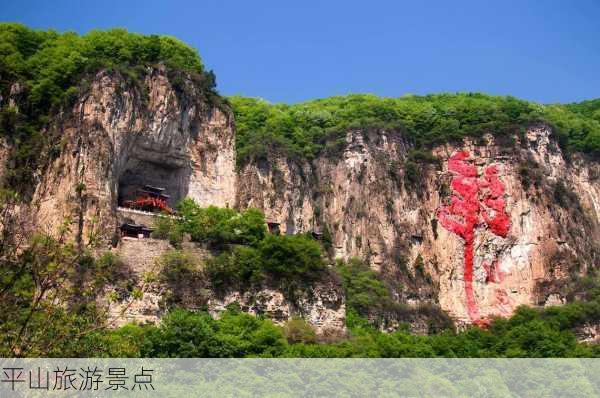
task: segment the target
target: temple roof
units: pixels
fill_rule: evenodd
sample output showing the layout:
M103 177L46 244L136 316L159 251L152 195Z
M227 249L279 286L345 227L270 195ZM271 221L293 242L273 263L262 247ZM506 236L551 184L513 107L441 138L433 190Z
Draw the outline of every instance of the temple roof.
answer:
M159 191L146 189L140 189L139 192L148 194L151 196L153 196L168 199L170 198L170 195L164 194Z
M144 189L158 193L160 193L164 191L166 189L162 187L157 187L149 185L145 185L144 188Z
M151 228L149 228L144 225L133 224L129 223L123 223L120 228L121 230L125 230L135 232L151 232L154 230Z

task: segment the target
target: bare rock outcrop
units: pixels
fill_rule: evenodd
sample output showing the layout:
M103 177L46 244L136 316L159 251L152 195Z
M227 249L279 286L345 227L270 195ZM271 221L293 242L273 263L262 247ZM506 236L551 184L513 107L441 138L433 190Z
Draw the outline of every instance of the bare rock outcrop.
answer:
M395 288L398 300L410 303L436 302L460 323L484 321L494 315L508 316L521 304L538 305L560 293L560 284L571 276L600 263L600 194L599 165L578 155L566 155L552 138L551 128L543 125L530 128L522 137L507 137L513 142L499 142L491 136L437 147L432 151L439 162L418 160L401 134L379 130L349 132L346 137L346 145L336 154L325 153L311 161L297 161L274 155L269 159L256 159L240 171L237 201L239 207L257 207L264 210L268 218L280 223L282 233L327 229L332 238L334 255L340 258L355 256L367 258L372 268L383 273ZM468 153L466 162L475 173L471 178L483 193L475 193L478 219L473 224L473 253L471 273L465 271L465 239L443 226L439 216L440 209L463 197L456 191L448 161L458 152ZM485 200L497 209L486 207L486 217L492 218L506 212L507 231L499 235L482 219ZM493 197L487 179L495 178L502 192ZM495 170L492 175L485 170Z
M485 322L494 315L508 316L521 304L544 305L565 303L565 288L572 278L600 265L600 165L580 154L566 154L553 138L550 126L536 125L514 137L483 137L433 147L433 158L417 151L401 132L378 129L349 130L340 145L330 145L314 159L287 158L279 153L253 159L236 171L235 128L232 113L227 106L210 100L191 77L182 75L175 81L164 67L150 67L137 82L116 72L100 71L71 108L55 116L46 133L58 138L56 154L35 175L32 202L20 208L34 227L54 234L67 219L71 220L73 233L80 244L94 242L104 250L119 243L118 225L125 220L143 220L145 215L122 213L118 205L133 198L145 184L166 188L171 206L184 197L192 197L198 204L263 209L267 218L280 224L280 233L316 232L327 238L330 258L361 257L385 277L397 301L416 308L424 303L438 305L460 323ZM233 292L210 301L215 309L237 300L250 312L271 314L276 321L302 314L322 329L343 327L345 308L340 290L324 283L293 304L283 298L281 291ZM146 311L140 319L155 321L161 316L159 303L164 291L148 290L149 305L131 302L123 314L133 308L130 319ZM5 170L9 151L6 142L0 142L0 178ZM22 88L15 85L10 98L15 108ZM131 265L138 275L150 265L136 265ZM140 258L153 251L151 247L138 249Z
M340 283L333 278L326 277L291 297L280 288L272 286L256 286L244 291L229 289L224 292L215 291L202 273L205 262L212 257L212 253L201 246L192 242L184 242L183 247L184 252L190 253L196 262L193 274L181 275L171 282L160 276L165 274L158 261L162 255L173 249L166 240L123 238L114 250L126 269L127 281L120 280L119 285L129 288L125 289L115 286L107 286L101 301L108 309L109 323L113 326L121 326L129 322L146 323L158 323L168 310L170 300L193 310L205 308L217 318L230 304L237 303L243 311L251 314L265 316L280 325L295 317L302 317L315 328L318 337L324 339L332 339L345 335L346 331L345 299Z
M117 208L119 202L132 198L136 190L146 184L165 187L171 195L171 206L187 195L203 205L213 204L220 206L233 205L235 197L235 160L233 123L231 113L224 107L219 107L208 102L192 81L184 80L185 93L171 84L165 68L149 68L142 83L136 85L115 72L100 71L92 81L89 90L76 102L71 112L60 116L55 126L61 137L61 153L40 176L31 205L37 224L52 232L68 217L80 223L82 237L99 236L105 238L112 236L116 232Z

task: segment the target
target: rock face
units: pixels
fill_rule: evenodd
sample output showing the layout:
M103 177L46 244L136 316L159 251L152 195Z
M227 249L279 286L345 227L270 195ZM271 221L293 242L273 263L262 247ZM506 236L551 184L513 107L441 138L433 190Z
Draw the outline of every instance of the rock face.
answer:
M8 161L9 153L10 149L5 139L0 137L0 180L4 177L5 169L6 168L2 165L6 165Z
M247 312L264 313L280 323L295 316L306 316L322 337L345 333L345 312L344 299L339 284L324 281L293 301L286 299L281 291L268 286L251 292L230 291L220 295L211 291L204 278L168 283L148 279L149 275L161 274L156 264L159 257L172 248L166 240L120 238L118 228L124 221L152 226L155 216L119 207L124 201L134 199L140 189L147 185L163 187L170 196L169 205L173 206L186 196L203 206L232 207L236 198L235 139L232 115L228 107L211 104L190 78L180 75L176 86L172 85L165 67L148 68L142 82L134 83L117 73L100 71L70 111L57 116L50 128L51 132L61 137L59 155L38 174L32 202L23 211L30 215L34 227L54 235L66 220L71 220L74 237L84 244L94 241L100 253L110 247L123 261L120 282L107 288L100 300L108 309L109 321L114 327L130 322L158 322L172 300L191 309L206 307L216 315L236 297ZM198 259L199 268L212 254L189 245L185 248ZM0 177L6 163L7 149L3 140L0 144Z
M171 194L171 204L188 195L203 205L213 204L220 206L233 205L235 197L235 170L234 135L232 117L229 111L207 103L190 81L184 81L184 88L175 88L170 84L165 68L148 69L142 87L137 87L118 74L101 72L95 76L87 93L74 105L71 115L65 116L56 127L62 137L60 154L40 177L32 202L37 224L54 231L67 217L84 220L82 235L87 238L93 234L103 237L112 235L116 229L116 209L120 201L133 198L137 190L147 184L163 187Z
M126 269L120 272L128 281L120 280L118 284L128 286L128 290L117 286L109 286L103 303L108 307L109 321L113 326L121 326L129 322L149 323L157 323L166 312L170 300L191 309L206 308L216 317L230 304L237 303L244 312L268 317L276 323L281 324L294 317L302 317L314 327L318 337L322 339L335 339L345 334L345 301L342 289L338 282L332 278L327 278L315 284L291 301L281 290L268 286L256 287L251 290L242 292L233 290L218 292L212 290L204 277L195 278L188 275L177 281L169 281L159 277L163 272L157 260L165 253L173 249L166 240L129 238L124 237L115 250ZM198 261L194 275L201 275L207 259L211 257L212 253L199 245L191 242L184 242L182 249L193 256ZM138 294L130 294L136 290Z
M182 77L174 86L165 67L148 68L141 82L132 82L115 72L99 72L70 111L59 115L49 129L61 138L59 154L36 177L35 192L28 210L33 224L54 234L67 217L75 223L74 233L79 242L97 241L105 247L118 245L118 225L125 221L149 223L147 215L119 210L119 204L134 197L145 184L164 187L170 195L170 206L188 195L202 205L261 208L269 219L279 223L282 233L317 232L331 240L331 258L362 257L389 282L397 300L414 306L438 304L460 323L486 322L493 315L510 315L519 304L558 304L565 301L564 287L574 276L600 264L600 165L581 156L565 154L553 139L549 126L533 126L521 136L507 137L501 143L491 136L433 148L434 159L416 153L400 132L379 130L348 131L344 145L334 147L311 160L288 159L278 154L253 160L236 172L234 122L229 108L211 103L190 78ZM280 322L298 314L306 317L324 335L333 330L344 333L345 303L338 285L323 281L293 303L285 299L282 292L270 287L250 292L230 292L218 297L188 286L186 299L193 308L201 301L216 313L235 300L248 312L267 314ZM168 292L159 285L143 285L143 275L154 267L156 258L168 249L168 244L142 240L135 244L121 242L117 249L127 260L135 285L144 291L144 300L122 295L110 307L115 325L128 320L157 321L164 312L160 302ZM0 164L5 165L8 147L0 141Z
M492 315L510 315L519 304L540 305L548 299L561 301L560 288L572 274L600 264L600 192L599 165L576 156L569 159L552 139L549 126L538 126L528 130L523 137L515 137L512 143L499 143L489 136L479 142L467 141L460 145L446 145L435 148L432 153L440 160L438 165L410 160L410 147L399 134L383 131L355 131L347 134L345 147L337 154L322 155L311 162L298 162L279 157L253 161L240 171L237 205L241 207L257 207L264 210L268 218L280 223L283 233L327 229L331 235L336 257L345 258L356 256L367 258L372 268L381 271L395 288L399 300L411 302L435 301L460 323L484 322ZM465 178L452 165L458 154L464 154ZM450 228L451 224L464 229L468 217L472 218L469 231L460 234Z
M345 323L346 319L345 302L344 295L340 285L333 281L329 280L316 283L308 290L304 292L292 302L279 290L266 287L261 289L241 293L236 291L220 296L214 296L209 299L208 304L209 311L216 316L225 309L228 304L237 302L243 311L257 315L265 315L276 323L282 324L286 321L295 317L301 317L313 326L318 337L322 339L334 339L344 336L346 328Z

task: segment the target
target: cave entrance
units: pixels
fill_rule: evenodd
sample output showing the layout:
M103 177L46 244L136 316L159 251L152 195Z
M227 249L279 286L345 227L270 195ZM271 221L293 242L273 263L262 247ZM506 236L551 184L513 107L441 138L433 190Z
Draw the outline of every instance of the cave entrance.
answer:
M188 168L152 162L138 159L130 159L120 175L118 185L118 206L152 212L171 211L187 194L190 173Z

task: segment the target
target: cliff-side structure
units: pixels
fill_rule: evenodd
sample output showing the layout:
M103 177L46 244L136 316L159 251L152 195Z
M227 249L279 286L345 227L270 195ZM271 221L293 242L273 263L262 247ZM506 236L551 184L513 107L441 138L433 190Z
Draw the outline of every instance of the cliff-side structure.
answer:
M105 238L118 233L117 210L124 201L134 198L136 190L148 184L163 187L170 193L170 206L189 196L202 205L233 206L235 199L235 161L233 120L229 110L206 102L190 79L183 81L183 87L174 88L168 78L166 67L148 68L141 87L134 86L118 73L102 71L93 78L90 88L60 120L53 128L59 129L62 138L60 155L39 176L31 207L37 224L51 231L56 229L66 217L84 220L82 236L95 235Z

